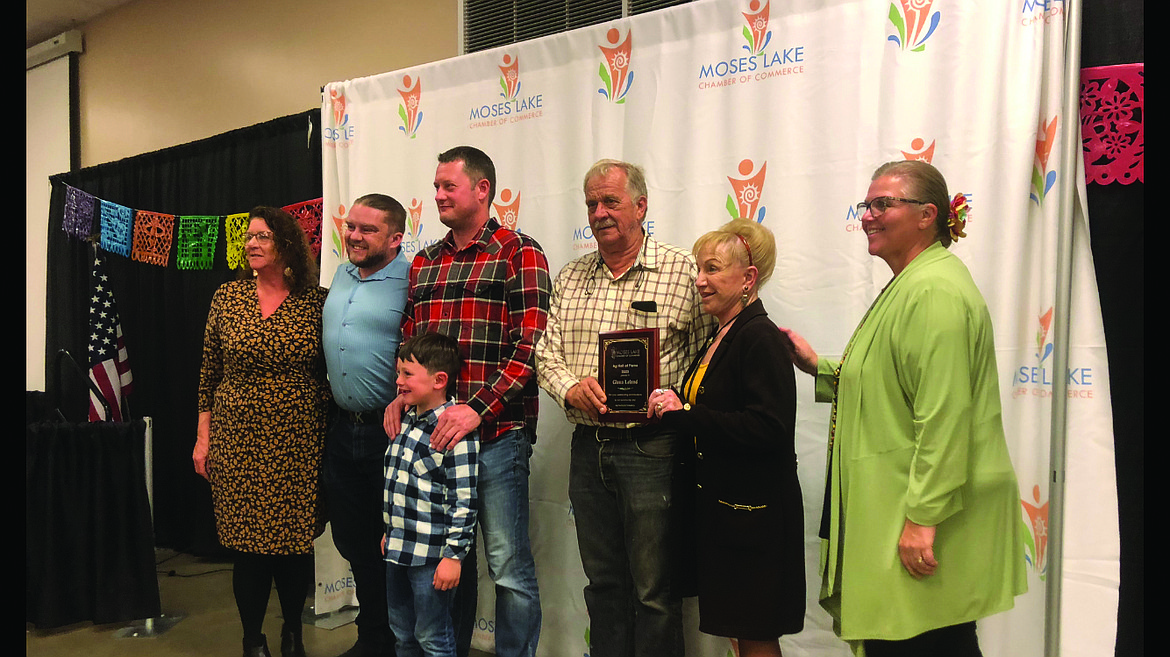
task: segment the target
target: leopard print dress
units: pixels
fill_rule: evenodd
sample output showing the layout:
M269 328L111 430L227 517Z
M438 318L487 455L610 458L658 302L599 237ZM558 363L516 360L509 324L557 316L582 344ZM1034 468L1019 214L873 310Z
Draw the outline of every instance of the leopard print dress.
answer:
M328 291L318 287L299 294L290 294L270 316L262 318L254 280L226 282L213 296L205 331L199 391L199 412L211 411L211 427L207 465L219 541L226 547L257 554L309 554L320 525L320 478L327 410L330 396L321 342L322 308Z

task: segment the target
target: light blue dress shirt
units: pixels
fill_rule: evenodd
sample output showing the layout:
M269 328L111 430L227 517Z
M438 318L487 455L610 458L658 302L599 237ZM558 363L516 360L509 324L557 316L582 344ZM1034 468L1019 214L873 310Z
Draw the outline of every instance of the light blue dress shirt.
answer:
M396 353L401 340L401 324L407 295L410 260L400 249L394 260L365 279L361 279L357 266L351 263L342 263L335 274L323 310L323 345L330 384L336 402L341 408L351 411L381 410L396 396Z

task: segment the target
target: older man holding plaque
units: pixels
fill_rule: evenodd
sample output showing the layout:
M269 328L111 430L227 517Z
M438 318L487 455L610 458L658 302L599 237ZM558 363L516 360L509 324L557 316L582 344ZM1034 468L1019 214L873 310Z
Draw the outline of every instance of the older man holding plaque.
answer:
M591 622L591 656L598 657L662 655L672 657L683 654L680 583L673 579L672 545L678 542L672 503L676 450L683 449L681 434L646 421L648 396L656 385L675 386L713 328L713 318L703 313L695 284L698 268L687 252L652 239L643 228L648 199L644 173L639 166L614 160L600 160L586 173L583 186L589 222L599 250L569 262L554 280L547 330L536 347L539 385L564 406L568 420L575 424L572 442L569 493L576 520L579 548L588 584L583 591Z

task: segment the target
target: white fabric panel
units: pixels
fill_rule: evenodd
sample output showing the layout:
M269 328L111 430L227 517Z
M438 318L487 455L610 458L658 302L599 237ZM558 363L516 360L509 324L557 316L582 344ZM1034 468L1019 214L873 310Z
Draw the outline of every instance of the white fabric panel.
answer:
M70 166L70 58L64 55L26 71L26 281L26 390L45 390L45 360L47 253L48 210L51 193L49 176L68 171Z

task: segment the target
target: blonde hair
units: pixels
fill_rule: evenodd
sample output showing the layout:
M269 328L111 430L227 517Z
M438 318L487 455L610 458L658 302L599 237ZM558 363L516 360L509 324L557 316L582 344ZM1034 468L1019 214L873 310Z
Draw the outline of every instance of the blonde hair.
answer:
M695 242L692 251L696 258L701 251L727 246L725 253L745 267L755 266L758 272L756 285L757 289L763 286L770 278L774 270L776 254L775 249L775 239L771 231L759 223L749 219L739 218L701 236Z

